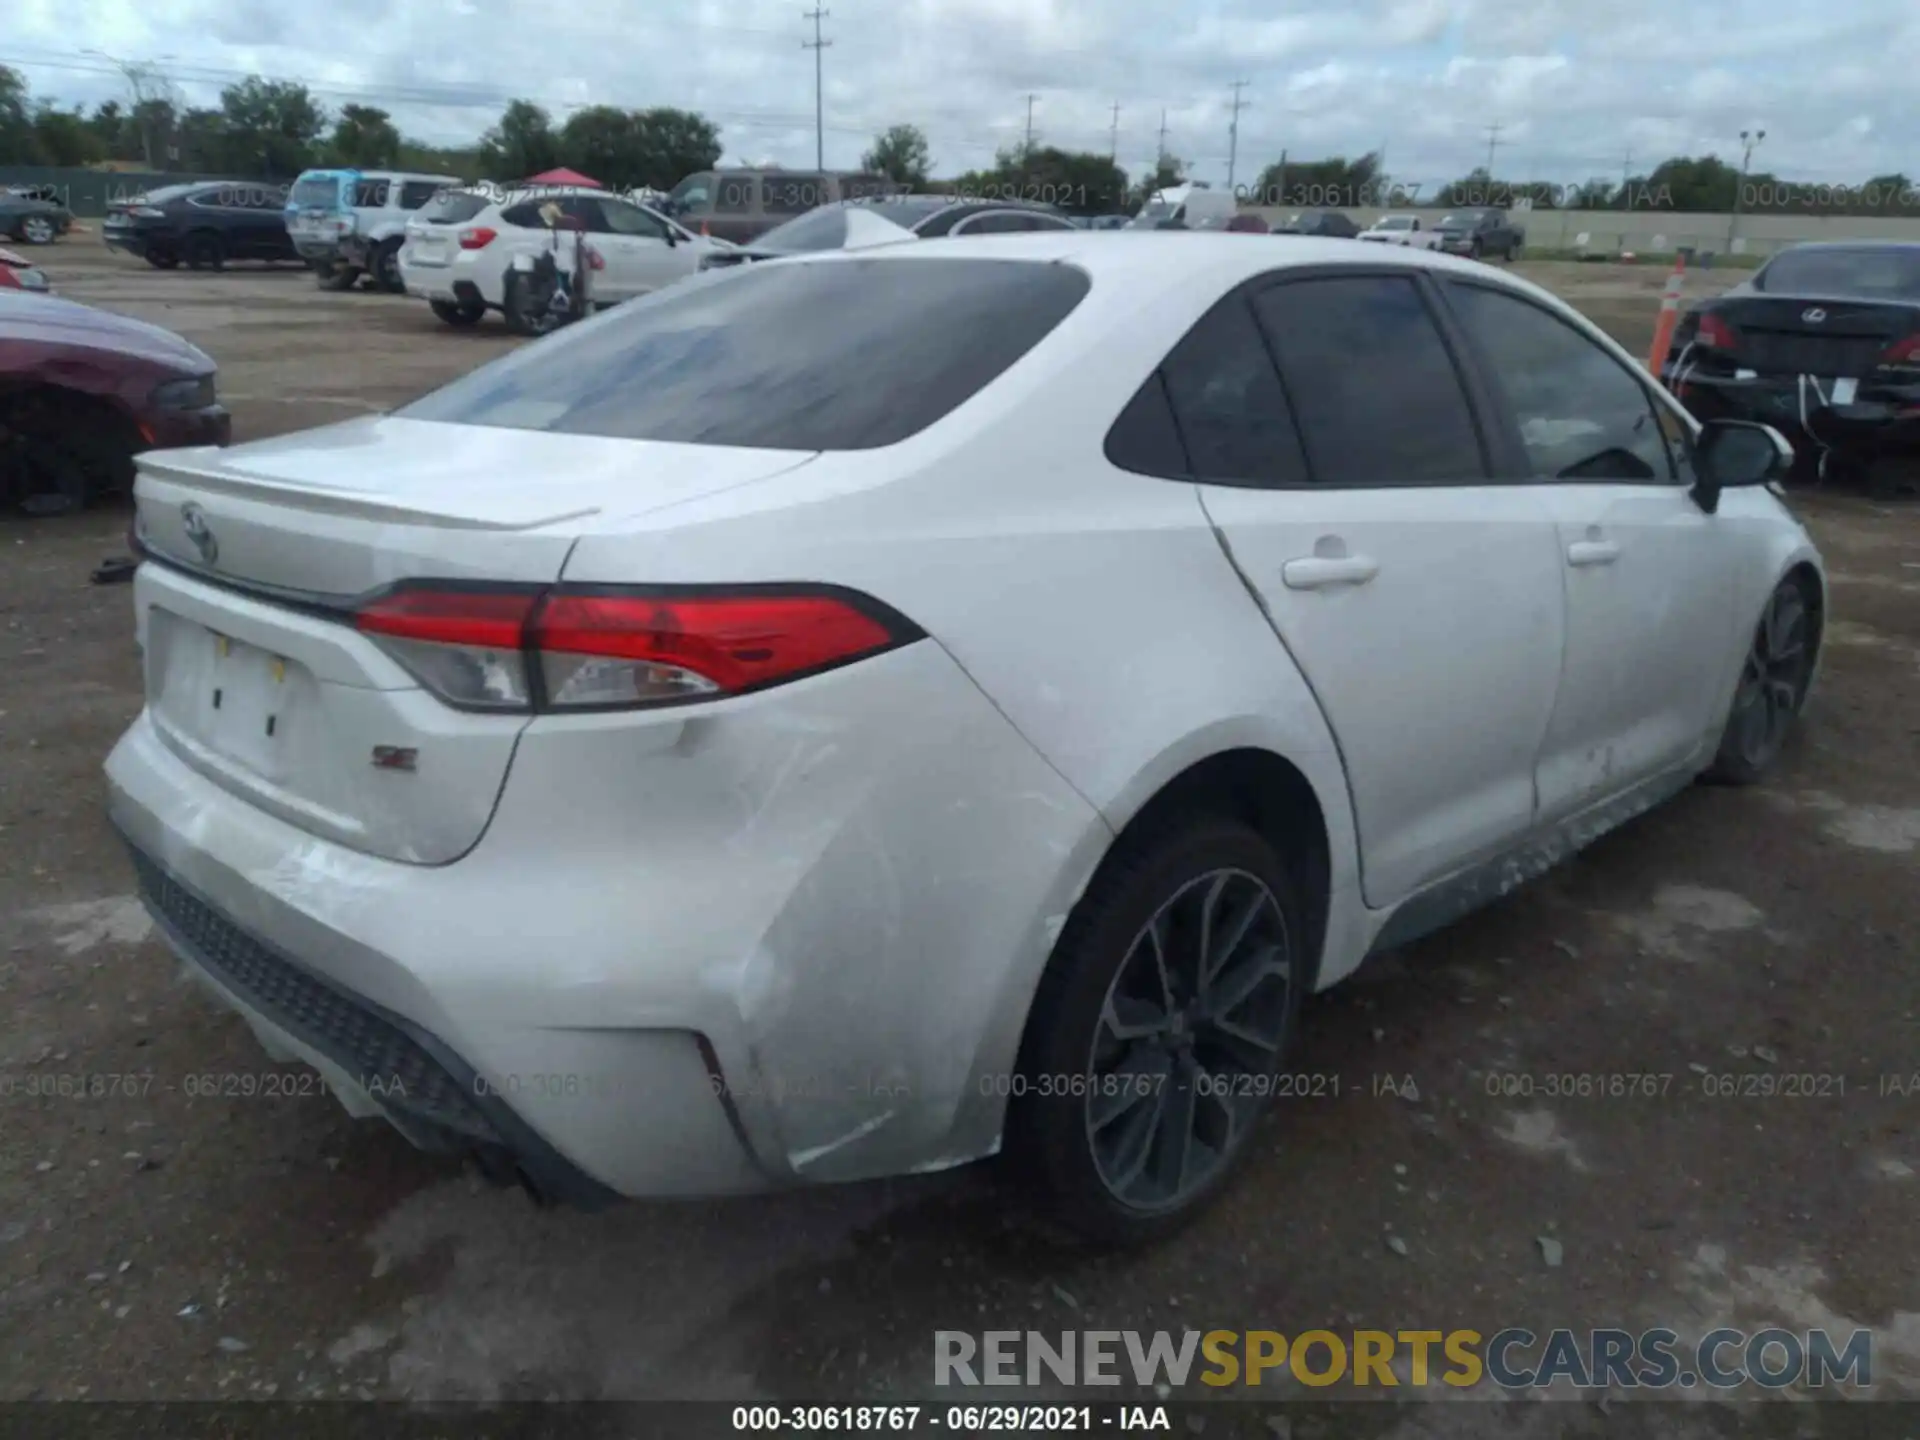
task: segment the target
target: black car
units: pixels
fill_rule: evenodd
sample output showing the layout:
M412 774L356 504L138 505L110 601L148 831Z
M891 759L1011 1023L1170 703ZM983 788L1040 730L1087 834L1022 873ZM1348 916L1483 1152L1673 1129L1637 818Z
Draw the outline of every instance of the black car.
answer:
M25 244L48 244L69 231L73 218L66 206L59 201L57 190L50 186L17 185L0 188L0 236Z
M109 208L102 228L107 248L142 257L157 268L172 269L183 262L192 269L217 269L230 260L299 261L285 224L284 208L287 186L239 181L215 181L166 186Z
M1920 453L1920 243L1829 242L1795 246L1775 254L1746 281L1687 310L1678 323L1662 374L1670 390L1699 418L1751 419L1773 425L1795 442L1801 470L1828 473L1830 459L1855 472L1879 494L1913 484Z
M1513 221L1508 211L1500 208L1488 207L1447 212L1435 228L1440 236L1438 249L1444 253L1463 255L1476 259L1501 258L1511 261L1518 259L1525 245L1524 230Z
M1283 223L1273 228L1272 233L1319 236L1337 238L1357 238L1361 228L1342 211L1321 209L1298 212L1292 215Z
M703 257L701 269L713 269L796 254L947 236L1044 231L1070 231L1076 228L1071 219L1051 206L1008 200L959 200L944 196L932 195L824 205L763 234L753 244Z

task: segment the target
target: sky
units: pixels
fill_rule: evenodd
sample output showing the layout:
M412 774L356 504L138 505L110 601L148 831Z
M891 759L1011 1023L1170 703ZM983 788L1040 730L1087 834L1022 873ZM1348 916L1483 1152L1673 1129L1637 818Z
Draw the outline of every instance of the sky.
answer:
M995 150L1024 138L1030 105L1036 142L1106 152L1136 175L1153 164L1164 118L1166 147L1215 187L1228 183L1234 81L1245 81L1233 181L1251 185L1267 162L1385 149L1388 174L1428 190L1485 162L1493 144L1496 175L1570 185L1683 153L1740 160L1740 130L1766 131L1752 164L1808 184L1848 184L1897 169L1920 176L1920 7L1911 0L1850 0L1844 7L1782 0L1530 0L942 0L833 0L822 24L826 164L851 169L877 130L908 121L927 132L937 175L990 164ZM349 0L7 0L0 61L23 72L37 96L89 104L126 94L114 61L155 61L187 104L216 104L219 87L249 72L304 81L328 104L376 103L411 137L445 145L471 141L513 96L534 99L563 120L568 107L595 103L696 108L720 124L727 163L812 165L815 151L813 31L800 0Z

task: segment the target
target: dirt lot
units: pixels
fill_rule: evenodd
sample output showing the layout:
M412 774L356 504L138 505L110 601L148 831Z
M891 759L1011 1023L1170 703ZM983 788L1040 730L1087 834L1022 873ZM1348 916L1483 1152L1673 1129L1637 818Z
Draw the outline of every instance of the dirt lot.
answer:
M597 1216L547 1212L411 1151L383 1126L350 1123L329 1099L196 1099L190 1077L270 1071L250 1034L182 983L147 923L101 811L100 761L141 703L126 589L89 587L89 566L118 551L125 511L0 526L0 1399L358 1397L429 1399L927 1396L934 1329L1470 1328L1874 1326L1876 1393L1920 1395L1920 866L1920 511L1815 496L1803 502L1835 575L1826 672L1798 744L1772 783L1750 791L1697 789L1452 932L1381 960L1309 1008L1303 1069L1340 1076L1339 1097L1295 1103L1226 1203L1175 1244L1123 1260L1060 1255L1003 1224L982 1172L720 1205L635 1205ZM499 323L457 334L405 298L321 295L301 272L155 273L77 237L42 257L65 294L172 326L216 356L239 441L385 408L505 351ZM1638 351L1649 337L1660 274L1566 264L1531 267ZM1548 1074L1669 1074L1664 1096L1545 1099ZM1713 1098L1701 1073L1816 1076L1813 1096ZM28 1095L28 1077L136 1076L136 1091L98 1098ZM1396 1420L1430 1434L1445 1406ZM1699 1423L1686 1406L1671 1413L1672 1434Z

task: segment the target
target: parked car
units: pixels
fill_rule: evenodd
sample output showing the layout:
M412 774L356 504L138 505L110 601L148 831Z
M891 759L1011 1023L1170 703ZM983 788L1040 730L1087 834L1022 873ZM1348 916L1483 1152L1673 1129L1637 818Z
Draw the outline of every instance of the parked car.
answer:
M1525 244L1524 230L1512 219L1508 211L1498 208L1478 208L1450 212L1444 215L1436 227L1440 242L1438 248L1444 253L1467 256L1474 259L1504 259L1510 262L1519 259Z
M127 489L134 477L133 455L151 447L225 445L229 438L229 418L216 396L216 365L203 351L160 327L49 295L5 287L0 290L0 499L38 514L75 509L104 494Z
M49 186L20 185L0 188L0 236L22 243L36 245L50 244L70 231L73 221L72 213L58 197L58 191Z
M533 195L466 189L446 192L422 208L409 223L398 261L406 293L428 300L434 314L449 325L472 326L490 310L500 312L515 331L534 334L542 324L529 304L529 292L514 270L514 261L553 248L556 237L540 213L549 203L585 230L595 267L590 290L598 306L615 305L695 273L703 257L715 252L723 243L694 235L670 219L611 195L589 189L542 187Z
M51 290L46 274L23 256L13 251L0 248L0 289L26 290L45 293Z
M405 292L397 255L406 237L407 219L440 194L463 184L458 177L392 171L306 170L288 191L283 220L298 254L314 270L322 289L348 290L365 274L377 288L394 293Z
M738 244L749 243L775 227L818 206L854 200L884 198L900 194L906 188L882 175L863 173L736 169L704 171L685 177L669 194L658 210L687 229Z
M1251 211L1247 211L1236 215L1227 220L1222 228L1227 232L1263 234L1270 233L1270 227L1263 217Z
M1705 774L1750 782L1775 759L1814 678L1827 594L1820 555L1770 488L1787 448L1766 426L1694 422L1616 342L1544 290L1480 265L1312 239L1255 247L1236 235L1112 241L1066 231L803 255L664 291L491 363L393 413L212 452L142 457L135 608L147 655L147 705L106 761L109 808L163 936L277 1054L308 1060L349 1107L556 1199L711 1193L932 1171L998 1152L1061 1222L1107 1243L1149 1239L1194 1216L1251 1150L1277 1075L1293 1073L1301 995L1495 897Z
M1424 228L1422 217L1408 214L1391 214L1382 216L1371 226L1357 237L1370 242L1390 244L1422 249L1436 249L1440 247L1441 235L1437 229Z
M1273 233L1291 235L1314 236L1326 238L1357 238L1360 233L1359 227L1343 211L1318 209L1292 213L1282 224L1275 227Z
M1761 420L1786 430L1812 466L1830 457L1858 473L1878 493L1913 482L1920 459L1920 244L1908 242L1832 242L1793 246L1774 255L1756 272L1726 292L1690 307L1678 324L1662 373L1667 384L1697 417Z
M1186 229L1218 228L1238 212L1238 202L1232 193L1213 190L1202 184L1188 183L1154 192L1127 225L1129 229L1152 230L1176 227Z
M287 262L298 258L282 217L288 187L268 183L210 181L164 186L109 208L102 227L106 248L140 257L157 268L172 270L184 262L190 269L219 269L232 260Z
M1076 228L1071 220L1051 206L1002 201L963 201L934 194L876 201L823 206L770 231L748 245L710 252L699 262L702 270L827 250L856 249L911 240L978 234L1068 230Z
M1085 227L1095 231L1115 230L1127 228L1132 217L1121 215L1090 216Z

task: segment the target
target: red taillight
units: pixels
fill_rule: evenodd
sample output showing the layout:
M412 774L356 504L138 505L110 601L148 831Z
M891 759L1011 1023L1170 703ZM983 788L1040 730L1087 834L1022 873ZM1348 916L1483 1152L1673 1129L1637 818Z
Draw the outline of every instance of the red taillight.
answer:
M1693 342L1704 347L1730 350L1737 347L1737 338L1731 325L1718 315L1708 313L1701 316Z
M401 665L447 702L467 708L526 711L625 708L731 695L779 684L878 653L920 635L910 623L852 592L816 587L752 587L737 591L663 591L592 587L462 589L456 586L415 584L398 587L363 607L354 618L359 629L376 637Z
M1920 332L1915 332L1897 341L1886 349L1881 355L1879 361L1880 365L1905 366L1920 366Z
M482 250L496 238L497 232L491 228L482 226L463 229L458 236L459 247L464 250Z

